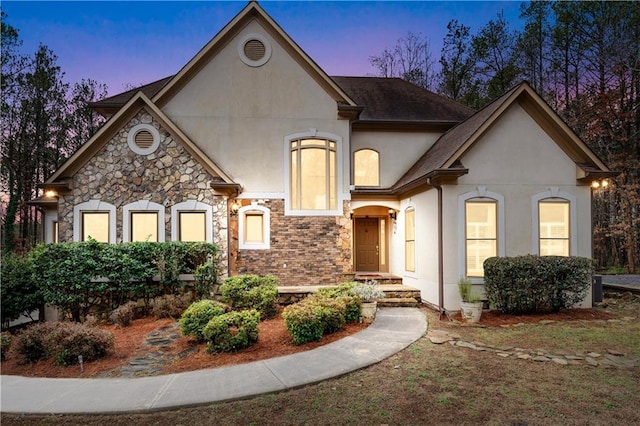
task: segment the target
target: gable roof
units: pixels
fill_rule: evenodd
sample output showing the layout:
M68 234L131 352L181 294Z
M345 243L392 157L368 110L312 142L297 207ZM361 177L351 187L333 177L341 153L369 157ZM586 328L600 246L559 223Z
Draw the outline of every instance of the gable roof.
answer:
M585 173L584 178L588 176L590 171L594 174L612 176L617 174L608 169L605 165L531 87L527 82L522 82L469 118L443 134L431 147L396 183L393 187L394 191L400 191L404 188L409 187L416 182L440 172L462 170L459 160L497 121L514 102L518 102L527 112L550 136L560 147Z
M162 87L170 81L173 76L169 76L151 83L117 94L113 96L102 99L98 101L89 103L89 106L104 116L109 116L114 114L121 108L140 91L150 99L158 93Z
M225 184L234 184L233 180L205 154L141 91L139 91L110 119L53 174L44 182L45 186L54 184L61 179L71 177L95 155L101 148L105 146L114 135L142 109L146 109L160 124L166 130L213 176L218 176Z
M471 116L476 111L459 103L429 91L399 78L371 77L340 77L331 77L363 108L358 121L363 122L399 122L418 121L453 125Z
M355 102L313 61L295 42L264 10L256 1L250 1L245 8L241 11L215 36L172 78L151 98L155 104L162 106L192 78L234 37L250 22L254 20L258 21L263 27L308 73L336 102L351 106L356 106Z

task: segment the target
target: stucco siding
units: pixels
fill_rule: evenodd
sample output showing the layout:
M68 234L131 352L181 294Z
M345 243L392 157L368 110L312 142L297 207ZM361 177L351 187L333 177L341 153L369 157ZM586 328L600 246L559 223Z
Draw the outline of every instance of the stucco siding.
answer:
M164 112L211 158L247 191L255 193L284 193L284 180L282 172L284 168L283 136L315 129L320 132L332 133L343 138L343 173L348 178L348 149L349 121L337 119L337 103L308 73L260 24L253 21L225 46L163 108ZM242 37L253 33L263 35L269 42L272 48L271 59L260 67L251 67L242 62L238 54L238 44ZM349 179L347 178L342 190L347 193Z

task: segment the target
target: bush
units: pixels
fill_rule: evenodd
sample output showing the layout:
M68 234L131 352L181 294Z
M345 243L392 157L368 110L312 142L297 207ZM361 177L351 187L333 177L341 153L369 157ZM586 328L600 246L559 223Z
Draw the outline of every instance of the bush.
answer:
M350 323L359 321L361 314L361 300L353 290L355 283L343 283L338 287L327 287L319 289L315 296L317 298L326 298L339 300L343 302L346 309L344 313L345 319L346 322Z
M528 255L510 258L504 257L495 257L485 260L484 265L485 275L484 279L486 296L492 307L504 313L515 314L556 312L563 308L570 308L584 299L591 285L593 266L591 259L581 257L539 256Z
M203 331L205 327L212 318L224 314L229 310L228 306L216 301L205 299L191 304L182 315L180 321L181 331L183 335L195 336L198 341L204 341Z
M258 339L258 327L260 319L260 314L256 309L251 310L237 311L228 313L212 318L203 330L203 335L208 344L208 351L211 353L236 351L253 345Z
M288 331L292 337L294 345L298 345L313 341L318 341L322 339L324 328L322 318L318 314L316 305L302 301L288 306L283 311L283 316Z
M118 324L123 327L130 327L131 323L136 317L135 312L137 305L135 302L131 301L120 306L113 311L110 316L111 322Z
M63 322L46 322L30 326L17 335L11 349L11 353L21 357L24 363L33 363L39 360L53 358L59 365L72 365L78 363L78 356L82 354L83 362L90 362L102 358L114 349L113 335L101 329L77 323Z
M7 332L3 332L1 333L0 334L0 361L4 361L5 359L6 354L9 350L11 346L12 338L11 334Z
M217 290L217 283L218 277L216 264L212 262L207 262L200 265L194 270L194 277L196 281L195 288L195 292L198 298L204 298L214 296Z
M22 315L28 315L35 310L40 308L43 303L43 300L35 281L31 278L31 263L29 259L12 254L2 255L0 273L1 271L0 282L0 307L1 321L3 328L7 328L10 321L17 319Z
M185 293L181 295L165 295L154 298L151 302L151 309L152 315L156 318L177 318L181 316L190 305L193 299L190 293Z
M384 298L384 292L380 288L378 282L375 280L368 280L363 283L354 283L352 288L354 293L358 297L364 302L373 302L380 298Z
M270 275L263 276L253 275L240 275L226 278L220 288L222 301L230 304L233 310L255 309L259 311L262 319L274 317L277 312L277 300L278 294L276 278Z

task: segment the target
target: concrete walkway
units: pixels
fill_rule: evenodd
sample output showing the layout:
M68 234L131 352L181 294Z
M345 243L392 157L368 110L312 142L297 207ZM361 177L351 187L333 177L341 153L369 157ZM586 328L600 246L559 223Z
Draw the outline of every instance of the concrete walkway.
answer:
M16 376L0 376L0 411L8 413L36 413L40 414L63 413L101 413L134 412L157 410L231 400L284 390L314 383L351 372L378 362L400 351L424 335L427 328L426 316L418 308L380 308L373 324L359 333L309 351L240 365L175 374L131 379L69 379L35 378Z

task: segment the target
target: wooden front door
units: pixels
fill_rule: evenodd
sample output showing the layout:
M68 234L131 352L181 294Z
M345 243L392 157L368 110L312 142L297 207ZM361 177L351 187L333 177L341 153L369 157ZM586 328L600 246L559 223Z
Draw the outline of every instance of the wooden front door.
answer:
M355 223L356 239L355 243L356 253L356 271L379 271L379 218L356 218Z

